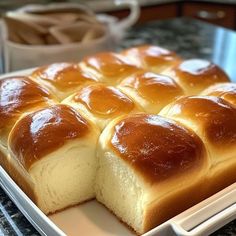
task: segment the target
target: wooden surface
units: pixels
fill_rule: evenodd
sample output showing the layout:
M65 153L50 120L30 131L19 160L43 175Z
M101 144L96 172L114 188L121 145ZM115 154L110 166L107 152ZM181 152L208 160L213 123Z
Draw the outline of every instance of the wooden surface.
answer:
M188 1L174 2L173 3L153 5L151 6L143 6L141 9L141 14L137 24L144 23L155 20L160 20L177 17L184 16L190 17L198 19L217 25L228 28L236 29L236 4L229 4L201 2L196 2L198 1L192 2ZM114 11L110 11L106 13L119 18L119 19L124 18L129 15L129 10L118 10Z
M201 3L195 3L187 2L185 3L184 3L181 9L182 9L182 15L185 16L196 18L211 23L221 26L229 28L235 28L236 24L236 6L226 5L221 4Z

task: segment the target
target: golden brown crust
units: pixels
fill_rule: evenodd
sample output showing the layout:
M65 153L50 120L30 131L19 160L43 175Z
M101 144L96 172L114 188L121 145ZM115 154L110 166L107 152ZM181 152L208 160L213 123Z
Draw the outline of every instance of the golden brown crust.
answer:
M12 127L16 121L23 113L36 110L43 107L47 106L50 104L54 103L52 96L50 95L48 91L26 77L19 76L17 77L11 77L0 80L0 135L7 137Z
M107 78L111 84L113 84L117 82L116 80L118 80L130 75L134 73L138 70L138 68L132 64L123 57L121 55L110 52L105 52L103 53L99 53L93 56L88 57L86 58L82 61L85 65L86 67L96 71L97 73L101 75L100 81L101 80L102 82L106 82Z
M140 96L152 103L157 104L162 104L162 107L166 105L177 98L178 97L184 94L183 90L182 89L174 80L169 77L163 75L159 75L151 72L141 72L143 73L138 73L127 78L123 80L120 84L122 87L126 87L133 88L138 92Z
M114 127L114 131L110 140L110 146L117 154L121 158L130 165L148 182L152 184L175 178L183 173L185 174L198 169L206 163L206 157L205 148L201 140L196 134L189 130L168 119L155 115L140 114L121 119Z
M74 95L73 100L76 102L82 103L91 113L97 116L108 117L118 116L119 115L124 113L126 114L130 112L134 109L135 105L133 101L127 96L114 87L108 86L101 84L95 84L88 86L84 87Z
M181 62L171 69L169 74L168 72L168 76L169 75L175 79L186 90L187 94L197 94L209 86L220 82L228 82L230 81L228 76L227 76L225 72L216 65L206 60L198 59L190 59Z
M221 190L222 190L227 187L236 182L236 162L231 161L233 162L229 163L226 167L222 166L225 164L219 164L220 170L216 171L210 176L206 186L207 187L206 192L208 197L211 196Z
M221 83L211 86L202 92L202 95L214 96L219 97L225 100L234 105L236 105L236 83L232 83L228 82L230 83Z
M193 206L206 198L210 196L210 195L206 193L205 182L201 181L193 184L188 186L184 189L176 192L177 193L171 193L167 195L161 199L159 199L148 206L144 216L144 232L146 232L161 224L180 213L189 208Z
M7 171L10 176L15 182L29 198L37 205L38 199L36 193L35 194L33 183L28 182L30 181L29 179L27 180L26 178L21 172L18 165L15 160L12 160L8 162L8 169ZM15 164L12 163L15 162Z
M8 165L7 156L3 151L2 152L0 148L0 166L2 166L4 170L5 169L7 172L8 170Z
M231 148L235 147L236 143L236 108L232 105L226 101L222 99L217 97L207 96L189 96L177 99L170 107L167 112L167 116L171 118L178 119L183 119L193 123L204 136L209 143L207 144L213 145L216 150L220 151L225 152L226 148Z
M80 114L68 106L59 104L61 105L55 105L35 112L28 115L24 117L16 123L10 134L9 139L9 147L14 157L18 159L22 166L27 170L38 160L44 157L48 154L59 148L65 144L69 140L83 137L90 132L90 126L86 120L80 116Z
M137 66L147 69L151 69L155 66L155 72L160 72L164 69L174 66L177 62L181 61L181 58L178 56L173 52L163 48L157 46L149 45L144 45L140 46L128 49L122 52L122 54L132 59L132 57L137 64Z
M37 69L32 73L31 77L35 79L36 80L43 80L49 83L59 90L62 91L73 89L86 83L91 82L96 82L96 79L90 75L86 73L80 68L78 64L74 63L63 62L59 63L56 63L41 67Z

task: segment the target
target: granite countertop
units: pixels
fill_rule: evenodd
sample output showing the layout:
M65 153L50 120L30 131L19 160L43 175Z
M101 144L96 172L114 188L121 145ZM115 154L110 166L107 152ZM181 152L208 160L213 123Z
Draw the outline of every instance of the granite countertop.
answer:
M126 36L126 38L118 45L117 50L144 43L157 44L175 51L179 54L186 58L198 57L211 60L219 65L226 70L232 80L236 82L235 60L236 58L236 33L232 31L195 20L186 18L178 18L169 20L152 22L130 29ZM35 229L31 225L16 207L12 201L8 197L0 187L0 236L5 235L14 236L16 235L35 236L39 235ZM234 220L213 234L211 236L236 236L236 220Z

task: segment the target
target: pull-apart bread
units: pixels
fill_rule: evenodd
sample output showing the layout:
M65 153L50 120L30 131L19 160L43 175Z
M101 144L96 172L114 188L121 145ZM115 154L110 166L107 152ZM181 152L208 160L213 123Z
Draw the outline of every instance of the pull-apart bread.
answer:
M92 83L97 81L95 77L81 69L78 63L69 63L63 62L65 63L56 63L38 68L32 74L30 78L44 86L48 89L61 101L75 91L80 87L84 85Z
M23 76L18 76L14 77L8 77L0 80L0 151L3 153L0 157L0 164L5 166L6 160L8 154L7 143L8 136L11 130L15 123L21 116L25 114L47 106L55 103L56 101L55 97L50 94L49 91L39 85L31 80L27 77Z
M143 45L141 46L132 48L124 50L121 54L125 56L133 63L137 66L145 69L152 72L156 73L160 73L172 67L178 63L181 59L176 53L163 48L157 46L147 45Z
M63 101L62 103L70 105L80 112L85 117L95 123L102 131L106 125L113 119L121 115L126 114L142 111L135 103L132 99L118 89L114 87L105 85L100 83L90 85L82 88L72 95Z
M139 69L125 57L119 54L111 52L103 52L105 53L100 53L84 58L80 63L81 68L86 72L91 74L101 82L106 83L110 85L117 85L120 81L128 76L133 74L136 73Z
M173 101L184 94L183 90L172 78L162 75L143 71L145 72L140 72L128 77L121 81L120 85L117 87L125 93L131 97L134 101L142 107L145 112L152 113L157 113L165 106L169 103Z
M18 171L18 177L17 182L31 197L36 203L46 214L51 213L69 206L94 198L94 192L95 172L97 168L96 151L96 146L99 130L91 124L72 108L68 106L59 104L32 113L25 116L16 123L10 134L9 141L9 151L11 155L11 161L12 171ZM27 186L24 185L27 181Z
M205 95L206 95L218 97L222 98L230 103L234 105L236 105L236 83L232 83L228 82L229 83L218 83L209 87L206 89L200 94Z
M208 174L209 179L208 183L209 183L208 191L213 192L213 193L221 189L225 186L229 185L236 181L236 176L235 172L236 168L236 159L235 161L236 153L236 107L221 98L210 96L191 96L187 97L183 97L178 99L163 109L159 114L175 120L196 132L205 144L211 160L211 168Z
M46 215L80 203L95 198L138 234L142 234L236 181L236 85L230 82L226 73L213 63L199 59L183 60L173 52L156 46L146 45L128 49L120 53L106 52L89 56L78 62L66 62L56 63L38 68L31 75L10 77L0 80L0 163L14 180Z
M134 229L140 234L145 232L200 200L202 194L201 190L206 178L206 175L209 170L209 160L203 143L199 137L192 131L180 125L173 121L157 115L140 114L122 118L118 118L110 123L104 130L99 139L98 151L99 165L96 184L96 196L98 200L106 206L122 220Z
M229 82L229 79L225 72L219 67L213 63L206 60L198 59L190 59L188 60L184 60L180 62L168 70L163 72L163 74L167 75L174 79L185 91L186 94L191 95L197 95L209 86L218 83Z

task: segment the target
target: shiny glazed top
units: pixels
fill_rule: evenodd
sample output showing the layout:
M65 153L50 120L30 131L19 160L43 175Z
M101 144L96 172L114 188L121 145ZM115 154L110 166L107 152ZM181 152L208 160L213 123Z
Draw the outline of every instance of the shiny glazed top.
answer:
M47 66L41 67L36 70L32 73L32 77L36 79L39 78L46 81L50 83L58 89L62 91L65 90L72 89L81 85L82 85L87 82L93 82L97 80L90 75L89 75L82 71L82 69L75 63L69 63L63 62L65 63L55 63Z
M21 76L16 77L11 77L0 80L0 130L4 129L5 126L12 124L13 125L20 115L21 115L25 112L32 111L39 107L43 107L53 103L51 96L47 90L41 87L37 84L28 78Z
M229 102L235 105L236 105L236 83L221 83L214 85L205 90L202 94L205 95L220 97Z
M236 147L236 107L232 105L226 101L220 98L211 96L191 96L180 98L173 103L168 110L167 115L171 118L178 118L186 120L194 123L198 128L197 128L211 144L213 144L216 149L221 149L225 150L225 147Z
M228 82L229 80L228 76L227 76L223 70L222 70L216 65L208 61L200 59L189 59L191 60L186 60L178 64L177 66L173 68L174 76L175 77L179 80L184 87L189 88L194 88L194 87L200 92L207 87L213 84L221 82Z
M163 48L156 46L147 45L143 45L143 46L136 47L128 49L123 52L123 54L131 58L135 58L136 61L138 61L138 66L144 67L148 67L161 66L166 65L166 66L174 64L181 59L175 53Z
M184 94L183 90L182 89L174 80L169 77L152 73L153 72L142 72L144 73L139 73L125 79L121 82L121 86L133 88L135 88L140 95L145 99L146 99L152 103L159 103L164 105L169 103L175 99L179 96Z
M147 180L151 183L157 183L173 177L173 178L181 174L184 174L189 171L196 168L201 170L202 164L206 162L205 149L203 144L198 136L189 130L170 120L157 115L140 114L131 116L120 121L114 126L114 131L111 138L110 145L117 155L127 162Z
M12 153L14 157L18 159L21 164L28 170L37 160L41 159L50 153L56 150L61 147L69 140L75 139L83 137L90 132L90 127L86 120L80 116L80 114L68 106L59 104L37 111L26 116L19 121L15 126L10 134L9 141L9 146Z
M90 67L98 72L103 76L108 77L121 77L135 73L138 68L127 61L120 55L110 52L106 52L102 53L99 53L93 56L88 57L83 60L86 66Z
M100 84L95 84L83 88L78 92L77 92L73 98L74 101L82 103L90 112L96 115L106 117L104 118L110 117L124 113L128 113L133 110L135 106L132 100L124 94L117 89L113 87Z

